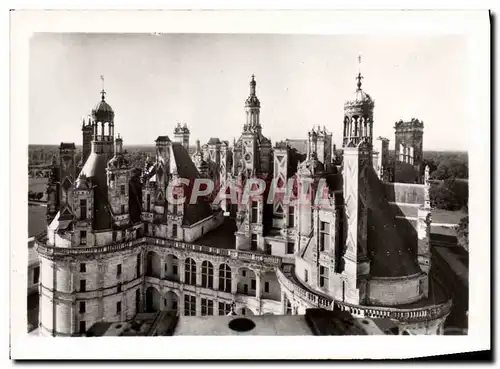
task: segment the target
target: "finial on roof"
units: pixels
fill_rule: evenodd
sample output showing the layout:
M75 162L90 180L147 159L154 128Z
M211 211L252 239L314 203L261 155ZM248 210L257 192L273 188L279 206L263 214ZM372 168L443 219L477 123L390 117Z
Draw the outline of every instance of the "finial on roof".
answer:
M201 152L201 148L200 141L199 139L196 140L197 152Z
M364 78L363 77L361 73L361 61L362 61L361 57L361 53L359 53L358 58L358 74L356 78L358 82L357 83L357 89L360 90L361 90L362 82L360 81Z
M105 102L105 95L106 93L104 89L104 76L102 75L101 74L100 78L102 82L101 98L103 102L104 100Z

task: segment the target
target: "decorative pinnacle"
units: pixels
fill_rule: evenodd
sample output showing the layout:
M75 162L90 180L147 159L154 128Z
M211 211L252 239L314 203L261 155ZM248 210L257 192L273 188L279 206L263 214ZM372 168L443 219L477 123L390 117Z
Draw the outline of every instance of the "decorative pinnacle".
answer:
M106 93L104 89L104 76L102 75L100 76L102 83L101 97L102 101L105 101L105 95Z
M250 84L250 95L254 96L256 91L255 90L256 85L255 76L256 75L252 74Z
M361 90L361 86L362 84L361 79L362 81L363 77L361 74L361 52L358 56L358 76L356 78L358 82L357 83L357 89L360 90Z

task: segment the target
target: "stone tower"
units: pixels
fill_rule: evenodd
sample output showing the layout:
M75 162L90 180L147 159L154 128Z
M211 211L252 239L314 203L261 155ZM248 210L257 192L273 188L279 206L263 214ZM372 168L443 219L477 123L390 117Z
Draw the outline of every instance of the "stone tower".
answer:
M368 257L367 227L368 219L367 196L368 186L365 178L366 172L372 165L372 143L373 113L374 103L370 96L361 89L363 76L358 71L356 92L353 99L345 102L344 109L344 129L343 150L344 154L343 165L343 193L345 204L345 211L346 243L342 263L342 286L336 286L336 299L353 303L359 303L364 300L366 291L366 282L363 277L369 275L370 269L370 261Z
M114 126L114 112L110 105L106 102L105 97L106 93L103 88L101 92L101 100L92 111L92 126L93 130L92 151L98 154L104 154L107 163L113 156Z
M324 126L322 128L318 125L317 130L316 128L317 139L316 143L317 149L318 160L324 164L326 170L329 170L332 164L332 134L328 132Z
M373 154L373 165L376 173L379 178L384 181L389 181L390 179L391 171L388 164L389 156L389 140L383 137L379 137L374 141Z
M57 162L55 155L52 160L51 171L49 177L46 191L47 195L47 199L46 220L47 224L50 224L56 215L59 209L59 198L60 194L59 189L60 182L59 181L59 166Z
M199 173L201 177L206 178L208 175L208 164L205 160L201 149L200 140L196 140L196 151L192 158L193 162Z
M424 123L413 117L411 120L406 122L401 120L395 124L395 166L395 182L417 183L423 183L423 135Z
M84 165L88 158L91 152L91 144L93 137L93 129L92 122L90 117L88 117L88 120L83 119L82 126L82 156L79 165L80 169Z
M182 144L187 151L189 151L189 143L190 131L186 123L182 124L178 121L177 125L174 130L174 142L178 142Z
M60 183L59 188L59 204L61 212L61 219L72 218L72 193L71 189L76 178L75 147L75 143L61 143L59 149L59 156L60 160L59 171L59 179Z
M123 226L128 224L130 220L129 213L129 184L131 173L131 169L128 162L123 153L123 141L119 134L115 141L115 155L108 163L106 171L107 173L108 200L113 219L113 224L118 227Z

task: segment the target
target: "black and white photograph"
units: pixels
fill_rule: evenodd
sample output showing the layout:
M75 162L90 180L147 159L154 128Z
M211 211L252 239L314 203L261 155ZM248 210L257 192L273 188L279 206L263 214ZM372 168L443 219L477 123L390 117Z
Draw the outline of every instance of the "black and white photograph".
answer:
M13 258L11 301L17 300L16 324L24 341L43 340L49 347L56 337L69 344L106 346L106 338L143 337L141 345L154 345L169 335L169 342L206 342L223 339L237 346L240 339L254 339L254 345L271 345L272 339L298 339L297 343L318 335L335 347L346 336L375 336L372 341L405 343L405 336L421 336L410 356L424 356L434 341L455 340L446 353L458 352L477 336L489 339L490 273L489 188L477 183L480 175L489 186L489 84L477 70L489 71L489 39L483 45L474 41L478 34L489 36L488 12L385 12L330 12L333 19L281 12L204 13L157 12L146 29L127 25L131 19L148 23L144 14L108 14L119 26L103 29L107 13L59 15L67 21L55 26L56 11L49 14L43 30L34 29L25 40L23 68L17 66L25 91L11 117L27 122L12 128L11 141L23 157L16 168L16 211L28 221L18 223L9 249L24 250ZM243 21L231 31L229 23L217 24L230 18ZM88 28L68 26L76 18ZM428 24L425 32L415 32L416 24ZM46 358L66 357L62 349ZM350 351L351 359L371 356ZM156 358L180 355L166 350ZM472 32L467 22L484 26ZM333 30L318 31L322 21ZM485 284L469 287L475 277ZM380 25L386 32L370 32ZM485 98L486 106L474 102ZM328 358L343 355L333 351Z

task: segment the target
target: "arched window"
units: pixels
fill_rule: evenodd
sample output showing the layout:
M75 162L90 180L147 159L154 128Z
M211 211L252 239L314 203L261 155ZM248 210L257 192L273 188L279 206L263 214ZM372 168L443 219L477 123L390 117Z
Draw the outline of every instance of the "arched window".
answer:
M193 259L189 258L185 260L185 283L188 284L192 285L196 285L196 263Z
M213 288L213 266L210 262L206 261L203 261L202 266L202 286L206 288Z
M222 291L231 293L231 268L226 264L222 264L219 269L219 290Z

